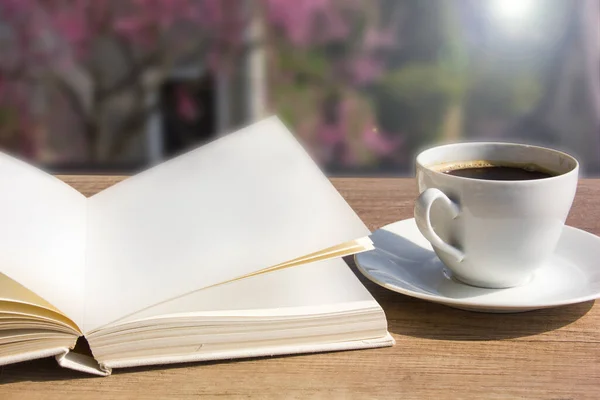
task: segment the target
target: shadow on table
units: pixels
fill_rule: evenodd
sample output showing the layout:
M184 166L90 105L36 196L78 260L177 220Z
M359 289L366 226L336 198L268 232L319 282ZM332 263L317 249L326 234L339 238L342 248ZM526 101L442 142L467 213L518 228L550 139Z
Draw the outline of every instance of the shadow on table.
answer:
M33 382L56 381L76 380L83 383L87 380L110 380L112 377L101 377L67 369L60 367L53 358L46 358L5 366L0 366L0 387L5 384L24 382ZM113 375L133 374L141 372L147 372L159 370L181 369L188 368L192 366L199 367L215 364L237 363L245 361L252 361L256 358L250 358L246 359L208 361L202 362L191 362L172 364L156 365L136 367L113 370Z
M146 373L156 371L165 372L171 370L182 370L188 368L205 368L212 365L219 365L251 363L263 360L279 360L283 359L310 356L310 354L304 353L302 354L295 354L279 355L272 357L268 356L218 360L153 365L116 369L112 371L112 376L106 377L101 377L71 370L59 367L55 360L52 358L41 359L0 367L0 388L4 384L26 382L60 381L71 380L76 380L86 384L86 379L106 380L109 382L117 376L135 375L137 373ZM338 353L336 350L331 352L323 352L318 354ZM261 367L257 364L255 370L257 370Z
M555 330L566 326L576 321L588 313L594 305L593 301L553 308L517 313L498 314L467 311L457 309L447 306L410 297L383 288L366 279L357 269L352 259L346 258L347 262L360 280L365 285L385 311L388 322L388 329L391 333L408 336L439 340L479 340L483 341L515 338L535 335Z
M389 331L397 334L415 337L439 340L458 340L483 341L515 338L531 336L555 330L566 326L574 322L583 316L592 308L594 301L555 308L510 314L497 314L479 313L455 309L445 306L414 299L402 302L402 306L387 307L383 306L388 318Z
M59 367L55 359L53 357L49 358L34 360L11 365L0 366L0 388L5 384L24 382L62 381L67 380L77 380L94 379L95 376Z
M0 366L0 386L4 384L20 382L53 381L88 379L97 377L96 376L60 367L54 357L47 357L47 358L28 361L10 365ZM91 352L87 340L80 337L74 349L75 352L91 356Z
M403 295L383 288L367 279L357 268L353 257L346 257L345 260L361 281L369 290L385 311L388 322L388 329L391 333L422 338L445 340L495 340L530 336L554 330L569 325L583 316L593 307L593 301L554 308L517 313L500 314L465 311ZM427 293L427 289L419 287L409 287L407 282L420 281L424 276L426 281L436 281L432 274L439 274L439 266L427 264L436 256L431 250L425 249L391 232L378 230L371 236L379 251L371 256L377 265L377 272L387 280L393 281L392 277L397 278L407 287L414 291ZM436 290L449 290L443 294L453 298L460 298L466 295L460 291L452 291L452 284L445 288L441 284ZM384 262L389 258L389 254L395 254L395 261L400 260L404 268L400 268L393 262ZM476 294L477 288L473 288L466 294L470 295ZM487 293L492 289L480 289Z

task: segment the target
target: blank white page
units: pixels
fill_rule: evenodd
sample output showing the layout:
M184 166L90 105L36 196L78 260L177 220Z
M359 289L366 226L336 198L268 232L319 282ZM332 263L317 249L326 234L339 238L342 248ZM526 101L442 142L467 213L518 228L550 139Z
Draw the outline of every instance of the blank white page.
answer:
M238 311L240 316L246 310L293 308L312 308L348 305L352 303L363 306L369 304L372 308L380 308L368 291L349 268L342 258L320 261L271 273L197 291L167 302L156 305L127 317L118 323L123 323L142 319L180 314L190 314L208 312L233 312Z
M231 134L122 182L94 196L89 199L88 263L86 269L86 303L85 330L91 330L163 301L325 248L369 235L369 231L293 136L277 118L272 117Z
M0 271L47 301L82 327L83 316L85 257L86 211L87 199L80 193L58 179L28 164L4 154L0 153Z

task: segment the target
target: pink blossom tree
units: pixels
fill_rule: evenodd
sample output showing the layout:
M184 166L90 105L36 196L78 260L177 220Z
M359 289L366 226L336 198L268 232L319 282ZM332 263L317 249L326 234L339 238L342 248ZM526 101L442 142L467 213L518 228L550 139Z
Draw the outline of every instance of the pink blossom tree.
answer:
M388 2L373 0L328 1L324 0L308 0L300 3L303 7L293 8L284 0L269 0L272 7L270 25L278 42L278 51L270 68L273 86L281 88L280 93L272 99L274 106L280 108L283 116L296 120L298 133L315 148L315 155L323 162L343 167L362 165L385 158L395 158L403 144L398 132L384 132L376 126L373 106L368 100L368 89L379 82L386 72L386 57L399 47L398 34L403 8Z
M127 92L134 93L133 105L126 118L111 129L117 130L108 152L114 154L120 152L134 132L139 132L152 110L146 103L145 94L160 82L162 77L178 58L200 54L210 58L218 50L222 56L241 38L242 24L240 10L235 1L196 0L0 0L0 18L5 25L7 34L2 44L5 56L0 66L4 102L9 102L9 107L17 109L20 123L24 125L33 118L27 98L34 85L44 81L59 90L68 103L69 111L75 114L81 125L87 144L88 158L96 160L102 157L98 144L106 128L102 120L111 101ZM117 66L108 64L98 56L108 53ZM73 78L79 78L78 86Z
M341 57L331 60L331 75L314 77L327 80L330 87L362 87L377 79L384 70L384 61L379 55L381 49L394 45L394 24L383 27L378 20L370 17L375 2L368 0L250 0L250 4L237 0L0 0L0 25L4 34L0 35L0 49L4 55L0 61L0 105L14 114L12 129L18 129L30 144L35 142L35 125L40 123L32 107L34 87L41 84L49 85L56 90L81 127L88 159L96 161L119 154L133 137L140 133L155 105L147 103L147 93L155 90L178 60L192 58L219 72L233 70L242 53L253 46L293 47L300 50L316 46L326 46L346 41L358 19L365 25L359 36L351 38L356 44ZM268 32L259 43L249 43L246 34L251 6L260 11ZM107 126L105 118L115 100L122 98L126 93L129 97L128 112L118 123ZM319 132L337 131L336 135L343 137L343 112L331 121L321 120ZM388 152L395 144L388 144L370 130L366 140L378 151ZM183 93L179 93L180 108L184 117L194 115L193 101ZM99 143L107 137L113 138L104 151ZM111 54L110 62L101 58L101 54Z

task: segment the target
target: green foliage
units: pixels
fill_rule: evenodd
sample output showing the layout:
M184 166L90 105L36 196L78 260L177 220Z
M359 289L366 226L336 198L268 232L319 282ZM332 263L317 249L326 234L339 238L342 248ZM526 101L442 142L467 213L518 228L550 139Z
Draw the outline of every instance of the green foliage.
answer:
M438 60L439 65L447 79L451 79L455 85L454 92L454 100L462 102L465 94L468 80L468 69L469 65L468 54L464 39L461 34L462 29L456 12L456 8L452 7L448 0L440 1L439 8L443 10L440 16L441 23L444 27L444 37L440 41L440 48Z
M438 66L430 64L413 64L392 72L383 79L374 92L374 99L379 126L385 131L398 134L405 134L407 139L408 151L416 150L425 145L439 139L439 135L446 111L452 103L460 100L463 91L461 82L457 80Z
M323 92L331 82L329 78L331 66L329 61L319 52L311 49L302 51L283 47L277 51L276 58L275 76L271 77L272 82L271 89L272 103L276 106L278 115L287 123L293 126L297 126L306 118L315 113L315 105L320 103Z
M14 127L17 122L17 116L13 109L11 107L1 106L0 107L0 128Z
M539 74L522 70L514 70L501 65L489 66L475 65L472 69L472 76L468 90L466 105L468 115L476 118L513 119L532 110L541 98L542 92L542 87Z
M317 51L312 51L308 50L302 51L298 50L294 51L289 49L280 49L278 56L278 70L293 74L296 81L299 85L311 82L303 82L303 80L311 80L317 78L326 82L326 77L330 76L331 63L323 54Z
M272 90L273 102L277 108L277 114L285 121L293 126L297 126L305 118L315 113L315 105L319 104L321 96L320 91L312 85L290 84L284 84L282 83Z

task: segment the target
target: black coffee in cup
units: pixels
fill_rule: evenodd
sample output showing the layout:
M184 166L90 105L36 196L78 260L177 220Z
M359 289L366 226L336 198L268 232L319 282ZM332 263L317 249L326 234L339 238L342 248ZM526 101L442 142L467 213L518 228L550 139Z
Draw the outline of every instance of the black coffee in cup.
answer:
M474 179L505 181L513 181L532 180L549 178L558 174L548 171L534 165L504 165L486 161L471 161L466 162L447 164L435 169L449 175Z

